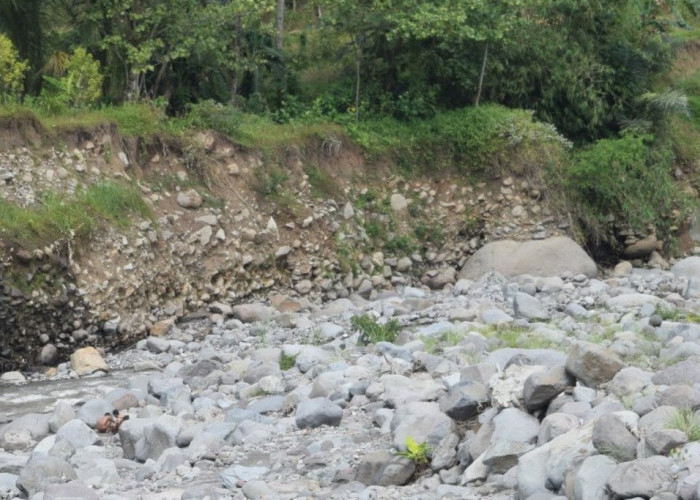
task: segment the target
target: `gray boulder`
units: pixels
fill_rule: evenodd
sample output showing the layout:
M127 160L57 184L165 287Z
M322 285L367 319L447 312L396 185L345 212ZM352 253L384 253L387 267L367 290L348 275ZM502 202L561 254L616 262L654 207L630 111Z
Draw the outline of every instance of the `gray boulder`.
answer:
M65 401L58 401L49 419L49 430L54 433L63 425L69 421L76 418L76 414L71 405Z
M450 387L445 395L440 398L439 402L441 410L454 420L461 421L465 421L469 420L478 414L487 403L489 399L488 389L482 383L468 381L466 382L461 382Z
M297 426L301 429L318 427L322 425L339 426L343 415L342 408L328 399L323 397L319 397L302 401L297 408L295 419Z
M403 485L407 483L415 471L415 463L406 457L398 455L394 455L387 451L382 450L370 453L365 456L357 469L356 480L366 485L377 485L381 486L398 485Z
M491 439L492 443L500 440L521 442L526 443L534 443L537 439L540 423L535 417L517 408L510 408L505 409L493 418L494 430Z
M203 203L202 197L196 190L192 189L188 189L177 194L176 200L179 206L189 209L196 209L200 207Z
M574 344L566 361L566 370L572 375L589 387L595 387L610 380L624 367L624 363L620 359L614 352L599 345L588 342L580 341Z
M520 292L516 292L514 298L514 309L516 317L527 318L525 319L536 321L542 321L550 319L550 315L541 302L534 297L526 293Z
M572 414L556 412L548 415L542 420L538 434L538 445L541 445L576 428L580 427L580 421L578 417Z
M608 456L602 455L595 455L586 458L576 472L574 480L574 500L599 500L606 497L605 487L608 479L617 466L617 462Z
M688 297L693 297L700 294L700 256L692 256L681 260L674 264L671 270L675 277L688 279L688 286L685 295Z
M411 438L418 442L426 442L431 449L437 447L442 439L449 434L456 432L456 427L452 419L440 411L438 403L428 402L411 402L397 408L392 418L390 426L393 436L393 446L399 450L406 450L406 438Z
M156 418L133 418L124 422L120 427L119 432L119 436L124 458L132 460L136 457L136 447L138 442L143 438L146 427L152 425L156 420Z
M144 462L150 458L156 460L165 449L176 446L176 439L182 427L182 421L178 418L168 415L163 415L144 427L143 432L143 436L136 442L135 449L135 458L139 461ZM120 437L121 435L121 430L124 426L120 427ZM132 422L130 420L125 423Z
M653 454L662 455L666 455L674 449L679 448L688 442L688 436L682 431L678 429L661 429L653 432L646 436L645 439L646 446L651 450Z
M274 309L262 303L251 303L249 304L243 304L237 305L232 308L233 316L241 321L245 323L250 323L262 321L269 321L272 317Z
M27 431L32 440L39 441L48 435L50 431L49 426L50 414L36 414L32 413L30 414L22 415L11 422L1 427L0 428L0 441L6 433L21 431Z
M534 410L546 407L552 399L564 391L567 387L572 386L575 382L562 364L533 374L528 377L525 382L523 392L523 402L528 410Z
M517 487L519 498L527 498L534 494L548 490L557 491L563 483L566 473L576 464L580 463L587 457L597 453L591 442L593 423L589 422L585 425L561 435L525 454L519 458L517 473L518 483Z
M169 351L171 346L169 341L167 339L160 337L149 336L146 340L146 348L151 352L158 354L163 353Z
M636 458L637 452L638 439L632 434L623 421L614 414L604 414L595 421L592 437L593 444L599 453L609 456L618 461L628 461Z
M81 419L75 419L68 422L59 428L56 433L56 442L67 441L74 447L78 449L95 444L100 440L99 436L86 424Z
M675 491L675 483L670 469L674 462L670 457L655 456L624 463L618 465L608 478L607 486L614 498L630 498L637 497L650 498L656 493L663 491Z
M692 386L693 384L700 383L700 361L696 358L692 358L680 362L659 371L652 376L652 382L657 385L675 385L684 384Z
M48 485L58 483L63 483L77 479L77 474L73 467L66 461L56 457L41 455L35 455L20 472L16 485L23 493L30 497L36 493L45 490Z
M597 273L595 262L587 255L583 249L570 238L560 236L542 240L533 240L525 242L518 242L510 240L495 241L487 244L476 252L466 263L459 274L459 278L470 279L476 279L491 271L495 271L507 277L528 274L534 276L556 276L566 273L583 274L589 277L595 277Z
M220 450L227 444L220 436L207 432L201 432L194 436L188 447L188 458L193 463L199 460L215 460Z
M77 417L92 428L96 428L97 420L106 413L111 413L114 408L110 402L105 399L93 399L88 401L77 410Z
M99 500L100 498L99 494L93 489L81 481L72 481L62 484L52 484L48 486L44 492L43 500Z

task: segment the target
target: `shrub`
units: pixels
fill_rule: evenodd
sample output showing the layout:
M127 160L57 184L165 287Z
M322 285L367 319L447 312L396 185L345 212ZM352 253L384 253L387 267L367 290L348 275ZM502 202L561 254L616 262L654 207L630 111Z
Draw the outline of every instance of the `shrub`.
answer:
M9 38L0 33L0 103L19 102L23 86L23 80L28 67L28 62L19 60L17 52Z
M592 235L602 235L605 221L612 219L619 225L626 226L639 231L646 231L649 225L655 226L660 233L666 232L673 222L666 219L673 209L683 205L684 201L680 192L676 189L671 172L672 155L669 149L653 144L651 135L628 135L615 139L604 139L577 153L572 164L564 173L564 187L576 206L574 211Z
M66 95L68 106L76 108L89 107L93 105L101 98L103 77L100 72L100 63L81 47L79 47L74 52L69 59L66 68L66 73L62 80L64 89Z
M389 342L394 342L398 334L401 330L400 324L394 319L390 320L384 324L379 324L375 318L368 314L352 317L351 326L360 333L359 343L366 345L370 343L375 343L384 341Z
M92 106L101 98L103 77L100 72L100 64L88 53L79 46L67 60L60 76L56 77L44 75L45 86L40 96L36 101L38 107L50 113L60 113L69 108L87 108Z
M405 122L389 119L371 120L347 127L351 136L371 153L377 155L389 155L400 165L411 171L417 171L452 168L461 173L477 173L489 170L499 173L504 165L512 165L521 171L515 173L526 173L551 163L561 164L572 144L561 136L553 126L534 121L532 111L514 110L496 105L485 105L440 113L429 119Z

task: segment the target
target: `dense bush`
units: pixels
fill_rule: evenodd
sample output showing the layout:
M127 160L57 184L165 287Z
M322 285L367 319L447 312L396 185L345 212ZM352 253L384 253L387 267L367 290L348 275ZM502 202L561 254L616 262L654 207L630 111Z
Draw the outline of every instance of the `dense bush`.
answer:
M45 112L57 114L70 109L88 108L93 106L101 99L103 78L100 72L100 63L82 48L77 48L74 53L66 58L65 65L57 69L58 75L54 76L44 75L44 87L40 96L32 101L36 107Z
M11 41L4 35L0 33L0 103L16 102L20 100L23 84L24 76L28 69L28 65L26 62L19 60L17 52Z
M676 187L671 173L672 153L668 147L654 143L652 136L630 134L614 139L605 139L577 152L564 175L564 186L570 197L577 215L591 237L602 236L607 223L613 221L620 227L626 227L646 233L651 225L663 234L676 222L670 219L673 208L683 208L684 200L680 192Z

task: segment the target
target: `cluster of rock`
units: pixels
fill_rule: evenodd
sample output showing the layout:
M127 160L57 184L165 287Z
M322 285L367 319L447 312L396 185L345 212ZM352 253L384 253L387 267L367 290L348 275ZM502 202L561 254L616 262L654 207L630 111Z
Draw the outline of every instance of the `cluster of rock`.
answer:
M691 500L700 497L700 421L693 410L700 405L700 326L694 313L700 305L700 256L676 262L671 271L618 268L616 275L603 280L577 271L542 278L526 274L508 277L495 272L445 285L441 291L406 286L368 300L356 294L317 305L304 298L274 295L265 303L211 305L208 317L170 326L166 334L141 340L136 348L102 359L92 350L87 365L76 355L70 364L59 365L55 379L118 371L123 377L85 378L86 394L77 401L61 401L45 412L14 416L0 431L0 497L113 499L214 498L490 498L553 499L646 498ZM396 341L362 345L350 319L358 314L370 314L380 325L393 318L403 327ZM96 419L115 408L130 416L115 436L94 433ZM427 465L408 450L409 440L427 444ZM0 409L13 407L13 392L7 388ZM19 387L17 398L36 390L32 384ZM20 374L4 374L3 379L22 379Z
M50 247L28 251L10 246L0 248L0 319L0 334L7 340L0 357L21 368L65 358L75 349L88 345L109 349L130 344L159 328L159 321L171 322L216 303L249 300L266 296L275 291L290 290L313 301L332 300L357 293L368 299L395 287L427 285L435 290L456 281L457 271L485 241L507 237L538 240L565 233L568 228L553 216L534 181L507 177L494 185L467 186L412 182L394 176L380 187L356 185L340 178L338 198L314 199L308 176L302 170L307 158L298 152L289 157L289 178L283 187L294 204L293 215L281 213L277 201L263 198L254 189L267 168L257 152L243 152L212 134L203 134L199 139L207 153L207 174L213 179L211 193L202 187L191 188L192 180L181 158L160 153L141 160L126 150L116 130L109 129L70 141L69 151L18 149L0 152L0 196L25 208L36 203L43 191L73 193L92 184L117 177L136 182L155 212L154 220L134 221L134 228L106 231L84 248L71 247L70 237ZM440 234L414 239L414 232L419 225L425 231L439 226ZM413 247L388 248L384 243L418 241ZM380 227L389 231L383 238L372 238L370 229Z

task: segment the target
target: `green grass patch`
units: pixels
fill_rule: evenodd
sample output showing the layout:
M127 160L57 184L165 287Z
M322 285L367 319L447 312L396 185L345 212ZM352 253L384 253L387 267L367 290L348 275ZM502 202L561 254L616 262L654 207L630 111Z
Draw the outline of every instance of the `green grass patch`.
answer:
M384 341L389 342L395 342L397 335L401 332L401 327L397 320L393 319L383 324L379 324L375 318L368 314L351 317L351 324L352 328L360 333L359 343L365 345L372 343L373 344Z
M371 154L378 156L389 156L410 172L433 172L437 170L453 169L460 173L472 173L499 172L504 164L524 173L531 168L538 168L551 162L560 163L566 156L571 144L559 134L552 126L534 121L531 111L513 110L497 105L484 105L439 113L433 118L408 122L385 118L365 121L348 127L351 137Z
M305 170L311 190L311 194L316 198L337 197L341 196L341 188L334 178L325 170L316 166L308 166Z
M295 366L297 355L288 355L283 352L280 357L279 364L281 370L286 371L290 369Z
M92 186L78 193L72 198L67 195L55 193L49 193L42 198L37 207L23 208L4 200L0 200L0 234L2 238L26 248L38 248L60 239L85 240L92 236L96 230L108 224L120 227L128 227L131 215L136 215L149 218L153 216L150 208L143 199L137 188L127 185L114 182L104 182Z
M696 441L700 440L700 419L696 413L690 408L677 408L667 425L667 429L678 429L685 433L689 441Z
M343 138L346 134L341 126L325 121L300 122L294 121L284 124L279 124L264 116L249 114L242 114L239 124L231 138L243 146L250 148L256 148L268 151L292 145L304 144L311 140L322 140L330 135Z
M436 335L434 335L420 338L424 344L424 351L430 354L436 354L441 352L447 346L455 346L462 340L463 336L460 332L449 330Z
M156 137L179 138L185 137L188 124L182 121L168 118L163 110L148 103L125 103L119 106L111 106L93 110L69 110L59 114L47 114L37 109L38 114L46 128L52 131L72 130L78 128L94 127L106 123L114 123L118 126L120 133L126 137L137 137L145 139L150 139Z

